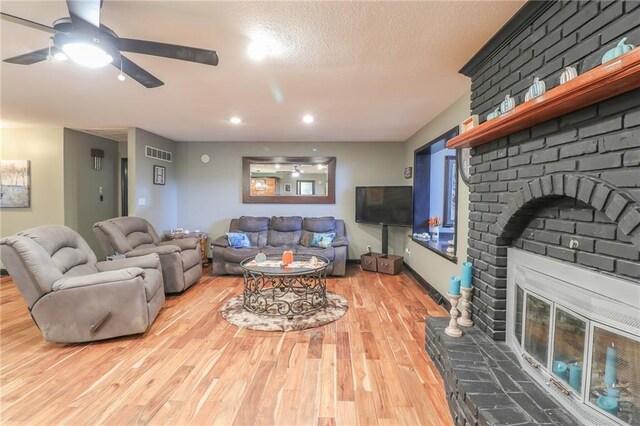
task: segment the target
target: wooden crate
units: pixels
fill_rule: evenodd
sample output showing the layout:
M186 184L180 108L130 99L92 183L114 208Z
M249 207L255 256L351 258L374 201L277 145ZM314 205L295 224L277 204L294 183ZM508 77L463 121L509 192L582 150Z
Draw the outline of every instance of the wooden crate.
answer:
M402 270L403 264L403 257L394 255L383 255L378 257L377 258L377 271L381 273L389 274L393 275L397 274Z
M383 255L380 253L369 252L361 255L361 265L362 269L368 271L377 272L377 258Z

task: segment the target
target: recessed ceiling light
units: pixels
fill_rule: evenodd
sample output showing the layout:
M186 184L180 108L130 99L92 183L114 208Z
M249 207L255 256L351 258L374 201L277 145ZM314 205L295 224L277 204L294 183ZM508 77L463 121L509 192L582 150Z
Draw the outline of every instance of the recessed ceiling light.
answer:
M238 125L242 123L242 121L240 117L234 116L235 117L231 117L229 121L233 124L236 125Z
M308 114L305 114L302 119L304 123L309 124L310 124L314 122L314 118L312 115Z
M247 48L247 53L250 58L257 61L260 61L266 58L266 56L271 52L270 46L266 42L257 40L250 43Z
M276 164L275 167L277 169L281 168L280 167L280 164Z
M317 169L321 170L323 169L323 165L322 164L318 164L317 167Z

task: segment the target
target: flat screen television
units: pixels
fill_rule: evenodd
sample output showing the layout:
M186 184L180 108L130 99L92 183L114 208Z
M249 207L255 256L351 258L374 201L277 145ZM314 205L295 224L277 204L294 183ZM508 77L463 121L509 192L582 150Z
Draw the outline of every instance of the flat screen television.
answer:
M365 187L356 187L356 222L396 226L412 226L412 186L369 186Z

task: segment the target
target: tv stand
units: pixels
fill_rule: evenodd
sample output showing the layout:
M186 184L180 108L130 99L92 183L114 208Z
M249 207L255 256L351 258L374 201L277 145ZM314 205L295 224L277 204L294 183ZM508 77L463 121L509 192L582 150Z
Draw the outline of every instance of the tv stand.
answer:
M382 253L384 254L388 254L388 225L384 224L382 226Z

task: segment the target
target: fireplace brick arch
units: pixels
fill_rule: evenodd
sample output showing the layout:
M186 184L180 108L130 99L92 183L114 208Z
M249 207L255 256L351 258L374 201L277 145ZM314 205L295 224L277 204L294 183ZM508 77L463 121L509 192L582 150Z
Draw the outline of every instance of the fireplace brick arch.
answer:
M503 242L508 240L523 229L522 221L518 220L520 217L529 218L527 207L534 207L550 197L569 197L582 202L605 214L612 222L616 223L619 230L628 237L635 246L640 249L640 204L622 191L607 182L595 177L586 175L563 173L555 173L525 182L522 187L504 207L495 224L490 227L491 232L497 235Z

